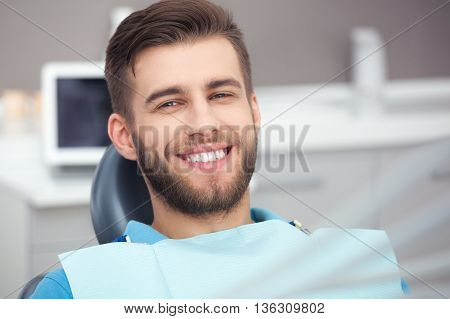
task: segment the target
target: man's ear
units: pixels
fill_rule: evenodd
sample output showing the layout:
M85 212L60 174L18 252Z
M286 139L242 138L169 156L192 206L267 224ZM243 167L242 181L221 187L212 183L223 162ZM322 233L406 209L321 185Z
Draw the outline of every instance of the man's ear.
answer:
M108 134L117 151L124 157L130 160L136 160L137 158L136 148L133 142L130 129L127 127L127 123L124 117L116 113L112 113L109 118L108 123Z
M252 92L251 97L251 109L254 122L257 129L259 130L261 122L260 111L259 106L256 95L254 92Z

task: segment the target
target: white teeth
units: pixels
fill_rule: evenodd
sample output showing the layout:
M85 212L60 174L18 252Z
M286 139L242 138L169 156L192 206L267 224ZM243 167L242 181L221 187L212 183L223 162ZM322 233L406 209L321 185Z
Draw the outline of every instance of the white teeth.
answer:
M208 154L206 153L200 153L201 161L202 162L208 162L209 160Z
M193 154L191 154L187 156L187 160L190 162L210 162L224 158L226 155L225 151L222 148L222 150Z

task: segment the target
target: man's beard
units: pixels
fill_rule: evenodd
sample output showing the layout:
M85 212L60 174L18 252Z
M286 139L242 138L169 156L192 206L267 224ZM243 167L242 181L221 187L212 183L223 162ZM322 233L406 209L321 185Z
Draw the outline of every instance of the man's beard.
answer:
M183 176L170 170L167 164L159 155L156 151L148 150L145 146L144 142L137 136L133 134L133 138L134 142L137 147L138 163L143 175L147 182L160 198L170 207L182 213L196 217L202 217L208 215L225 213L236 206L241 200L247 189L255 168L255 164L257 155L257 134L254 127L252 136L245 138L239 138L238 145L234 144L233 148L238 146L241 154L240 164L237 168L238 170L234 175L231 182L225 182L227 185L222 184L215 176L211 176L206 189L196 189L189 180L189 176ZM240 153L235 152L236 155Z

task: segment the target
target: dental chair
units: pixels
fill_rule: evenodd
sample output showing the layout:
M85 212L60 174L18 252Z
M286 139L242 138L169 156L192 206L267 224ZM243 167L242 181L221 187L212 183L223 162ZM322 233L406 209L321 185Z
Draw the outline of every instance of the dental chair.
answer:
M123 234L129 220L135 220L148 225L152 224L153 220L153 211L147 187L135 161L130 161L121 156L116 150L114 146L110 145L105 152L97 168L93 181L91 192L90 210L93 225L99 244L110 243Z
M95 173L91 190L90 209L92 221L98 242L101 244L110 243L123 234L129 220L135 220L150 225L153 221L153 212L151 202L147 188L143 178L137 166L136 162L127 160L118 153L112 144L106 150L97 168ZM19 295L19 299L27 299L32 295L38 284L45 275L45 272L36 276L25 285Z

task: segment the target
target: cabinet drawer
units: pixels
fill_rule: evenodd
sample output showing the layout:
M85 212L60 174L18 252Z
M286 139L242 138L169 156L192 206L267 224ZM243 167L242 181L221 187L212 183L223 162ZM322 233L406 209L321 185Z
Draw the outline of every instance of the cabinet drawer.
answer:
M380 203L381 212L380 219L381 226L387 231L398 252L398 256L401 260L405 260L450 249L450 193L450 178L447 179L444 173L446 169L450 169L450 151L445 155L445 149L450 150L450 142L412 148L407 148L400 150L385 151L381 159L381 180L385 180L384 184L377 185L377 197Z
M81 239L90 238L95 238L95 233L92 225L89 208L88 206L73 206L75 207L51 208L33 210L31 214L31 244L42 244L56 242L76 241Z
M381 157L380 184L376 187L377 198L380 206L380 225L387 233L393 245L399 264L404 266L407 270L448 295L450 290L450 175L446 173L450 170L450 141L441 141L414 147L384 151ZM405 277L410 283L414 298L439 298L439 294L434 291L422 282L405 273Z

